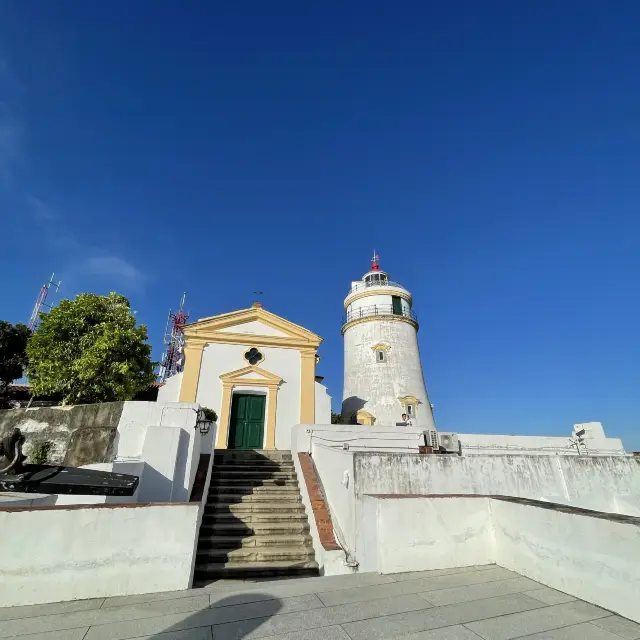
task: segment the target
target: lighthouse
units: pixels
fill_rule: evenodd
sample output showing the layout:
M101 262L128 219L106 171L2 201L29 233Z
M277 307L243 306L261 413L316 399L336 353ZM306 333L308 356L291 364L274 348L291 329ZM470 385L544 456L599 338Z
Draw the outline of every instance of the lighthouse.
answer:
M402 414L406 414L412 425L435 430L435 424L423 374L417 337L418 319L412 309L412 295L403 285L390 280L388 274L380 269L379 258L374 252L371 270L364 275L361 280L352 282L350 290L344 301L345 314L342 327L344 342L344 387L342 409L342 420L367 425L392 426L402 421Z

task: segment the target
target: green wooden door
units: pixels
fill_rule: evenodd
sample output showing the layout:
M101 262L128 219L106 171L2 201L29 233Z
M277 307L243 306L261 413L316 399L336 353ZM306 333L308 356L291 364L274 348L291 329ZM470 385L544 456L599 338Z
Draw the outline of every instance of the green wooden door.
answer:
M403 315L402 304L401 298L398 296L392 296L392 310L394 315Z
M263 445L264 422L266 398L264 395L242 394L233 394L230 422L230 431L228 447L234 449L262 449Z

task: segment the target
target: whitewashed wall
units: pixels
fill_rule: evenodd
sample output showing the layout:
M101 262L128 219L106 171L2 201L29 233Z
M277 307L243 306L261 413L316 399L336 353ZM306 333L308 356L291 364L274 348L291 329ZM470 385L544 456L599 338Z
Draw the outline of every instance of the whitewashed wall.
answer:
M138 489L138 500L142 502L167 501L188 501L199 459L202 436L196 427L198 403L127 402L124 407L117 432L116 440L115 463L125 462L142 461L144 466Z
M131 401L124 404L114 443L114 461L105 463L84 465L85 468L139 476L139 487L133 497L62 495L57 497L56 505L138 502L185 502L189 500L202 447L203 437L196 428L198 403L168 403ZM215 424L210 431L215 434Z
M180 391L182 383L183 373L181 372L170 377L165 381L164 385L159 388L158 391L157 402L179 402Z
M604 513L594 517L588 514L494 499L457 497L441 498L425 496L395 497L367 496L365 503L366 525L359 529L360 570L387 573L425 570L496 563L546 585L640 622L638 607L640 600L640 536L638 519L608 519Z
M11 531L0 546L0 563L3 578L0 582L0 606L11 606L185 589L189 588L197 534L199 503L165 505L148 505L120 507L105 505L68 508L58 506L19 510L0 508L0 531Z
M358 546L362 547L360 537L365 539L363 551L359 556L362 571L378 571L382 573L404 572L491 564L495 562L495 556L492 521L487 498L464 498L429 500L409 496L407 497L377 498L366 497L364 501L375 509L375 519L365 518L359 532ZM369 541L369 551L376 549L375 556L366 550L367 540L376 535L375 545Z
M460 433L458 435L463 455L491 455L517 454L532 455L578 455L577 450L569 445L569 437L533 436L526 436L490 434L468 434ZM588 452L581 450L591 456L596 455L626 455L621 439L603 437L599 438L586 440Z
M260 348L266 359L258 366L281 377L283 381L278 391L276 417L276 430L275 443L277 449L290 449L291 428L300 422L300 395L301 361L300 353L296 350L271 347ZM221 411L222 389L220 375L246 367L247 363L243 356L250 346L233 344L209 344L204 349L196 399L201 405L213 409L220 415ZM256 391L256 387L247 387L247 390ZM237 387L236 391L240 392L243 388ZM266 388L262 390L266 394Z
M546 585L620 614L640 623L640 522L636 519L627 523L575 513L568 513L491 499L491 509L495 535L496 560L498 564Z
M413 425L428 428L435 428L429 399L424 381L416 330L413 326L405 322L386 320L382 319L358 324L349 328L344 335L344 385L342 411L345 417L362 408L376 417L376 426L393 426L400 421L403 410L398 398L413 394L419 401ZM386 362L378 363L373 348L378 342L390 345Z
M447 455L422 455L414 453L422 442L421 430L337 425L297 425L292 432L293 450L312 454L334 520L344 536L340 542L362 563L362 550L357 547L356 538L362 542L358 527L370 528L370 520L366 511L365 494L415 495L420 494L481 494L523 497L630 515L640 515L640 459L631 456L483 455L465 456Z
M492 494L536 499L594 509L615 512L617 507L614 496L624 497L629 506L627 515L640 515L640 460L631 456L615 456L611 457L495 455L460 457L456 456L407 454L355 453L354 465L356 496L371 494Z
M321 445L317 445L313 447L312 457L320 478L340 544L347 547L348 551L354 551L353 542L355 535L356 519L354 486L353 455L348 452L331 448ZM322 474L318 471L322 469Z
M314 389L315 391L315 424L331 424L331 397L328 393L327 387L316 381Z

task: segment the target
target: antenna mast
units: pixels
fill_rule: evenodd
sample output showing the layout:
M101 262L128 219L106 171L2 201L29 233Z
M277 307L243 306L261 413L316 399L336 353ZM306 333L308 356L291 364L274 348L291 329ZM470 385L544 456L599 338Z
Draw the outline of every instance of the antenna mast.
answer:
M40 323L40 314L45 313L52 308L46 301L49 290L53 285L57 293L61 285L61 280L56 284L54 281L54 273L52 273L49 281L41 287L38 297L35 304L28 324L28 327L32 333L37 329ZM46 307L46 311L42 309Z
M183 370L184 362L184 351L185 341L183 329L189 317L184 308L186 297L186 291L181 298L179 309L174 313L170 310L168 316L165 329L164 342L166 349L162 356L161 362L157 377L159 382L164 382L170 377Z

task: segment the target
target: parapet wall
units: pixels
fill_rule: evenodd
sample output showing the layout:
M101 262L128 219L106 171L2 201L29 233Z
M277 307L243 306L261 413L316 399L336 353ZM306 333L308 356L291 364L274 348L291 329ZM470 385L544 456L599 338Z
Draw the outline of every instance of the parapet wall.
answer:
M53 464L69 464L76 466L94 463L109 462L116 430L121 418L125 402L113 402L63 407L47 407L4 410L0 411L0 439L17 426L26 436L24 451L28 456L33 446L41 442L50 442L52 446L50 452L48 461ZM72 461L67 459L67 453L76 432L81 429L95 429L100 430L90 434L83 434L76 447L81 450Z
M477 455L471 456L376 453L356 452L354 456L354 480L356 500L364 494L476 494L505 495L574 505L580 507L640 516L640 459L632 456L549 456L527 455Z

